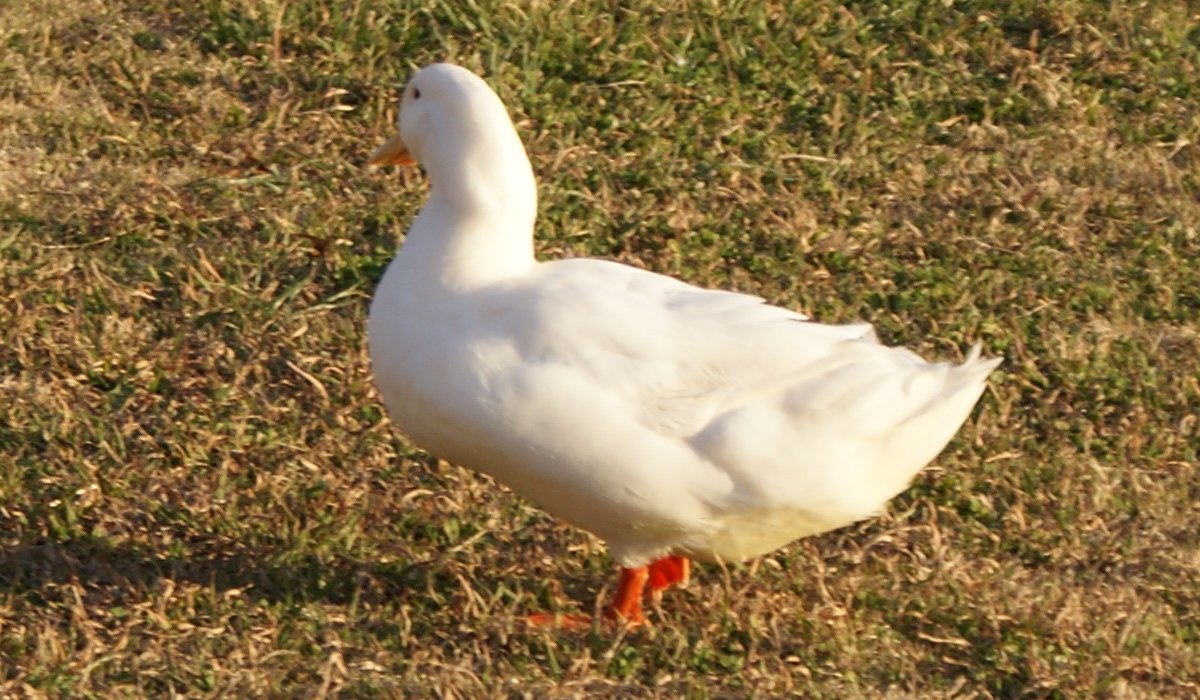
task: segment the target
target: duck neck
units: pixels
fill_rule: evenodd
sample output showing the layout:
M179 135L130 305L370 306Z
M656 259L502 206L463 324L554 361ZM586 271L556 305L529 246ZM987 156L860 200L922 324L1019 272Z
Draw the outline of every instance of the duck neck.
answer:
M536 186L531 168L522 150L503 159L489 158L457 167L451 177L434 163L425 165L431 184L430 197L414 221L403 247L403 253L417 264L423 274L431 276L430 282L452 287L476 286L526 272L534 265L533 230L536 214Z

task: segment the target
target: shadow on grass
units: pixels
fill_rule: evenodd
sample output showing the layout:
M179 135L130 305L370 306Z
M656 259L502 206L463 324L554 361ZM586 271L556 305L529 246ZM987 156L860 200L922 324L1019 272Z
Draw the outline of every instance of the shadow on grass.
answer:
M364 562L337 555L321 557L246 547L230 543L231 550L170 555L133 543L113 545L109 540L85 537L58 542L46 541L19 544L0 550L0 588L9 594L40 598L57 585L74 584L120 596L156 589L162 581L189 582L221 592L239 590L252 599L281 603L322 602L342 604L357 600L395 601L407 592L437 590L453 583L445 560L410 562Z

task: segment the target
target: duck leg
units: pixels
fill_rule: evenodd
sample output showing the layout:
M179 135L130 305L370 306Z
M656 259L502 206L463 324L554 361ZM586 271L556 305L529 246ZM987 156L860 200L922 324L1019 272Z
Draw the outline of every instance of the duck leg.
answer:
M658 598L664 590L674 585L686 585L690 578L690 560L685 557L677 555L671 555L655 561L649 565L649 572L648 587L652 596Z
M612 603L606 610L604 616L606 620L635 627L645 623L641 602L647 582L650 577L650 566L630 568L621 567L617 590ZM526 622L535 627L551 627L563 629L584 629L591 625L591 616L585 614L569 613L537 613L526 616Z
M682 556L670 555L642 567L622 567L613 601L606 611L604 618L633 628L647 623L642 606L642 599L647 589L657 599L663 591L674 585L686 584L690 576L690 560ZM526 620L530 625L540 627L554 627L564 629L582 629L590 626L591 619L589 615L562 613L540 613L527 616Z
M641 605L643 593L650 576L650 567L627 568L621 568L617 591L612 603L606 612L606 617L611 620L622 622L630 626L638 626L645 623L645 619Z

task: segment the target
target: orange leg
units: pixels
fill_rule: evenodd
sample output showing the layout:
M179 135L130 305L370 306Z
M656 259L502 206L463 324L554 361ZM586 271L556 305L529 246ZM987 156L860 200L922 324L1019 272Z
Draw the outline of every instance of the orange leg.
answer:
M622 567L619 579L617 592L606 616L610 619L623 622L628 625L635 626L643 624L645 620L641 605L643 593L650 575L649 567L628 568Z
M641 601L650 573L649 567L626 568L622 567L620 573L617 592L612 603L605 612L606 619L631 626L638 626L646 622L642 610ZM537 627L551 627L563 629L581 629L591 626L591 617L583 614L568 614L538 613L526 617L527 624Z
M634 627L647 623L642 608L642 598L647 588L656 597L661 595L662 591L676 584L686 584L690 575L690 560L683 556L671 555L655 561L647 566L631 568L621 567L617 590L612 603L606 611L606 619ZM567 629L584 629L591 625L591 617L583 614L563 614L541 613L528 616L526 620L531 626Z
M663 591L675 584L684 585L690 580L690 560L685 557L677 555L670 555L649 564L649 577L648 586L652 595L659 595Z

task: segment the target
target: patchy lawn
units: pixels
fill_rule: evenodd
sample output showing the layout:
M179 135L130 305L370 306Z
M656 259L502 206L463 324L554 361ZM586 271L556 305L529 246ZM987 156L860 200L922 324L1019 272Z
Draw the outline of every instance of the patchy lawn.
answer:
M829 697L1197 697L1200 687L1200 18L1191 3L1032 2L742 3L442 2L20 0L0 4L0 695L7 697ZM541 181L541 255L603 255L703 284L749 291L831 322L869 319L888 341L954 359L975 339L1005 358L978 410L944 454L883 517L796 544L744 567L699 566L688 589L667 594L648 628L626 634L531 631L519 619L530 610L588 608L611 591L613 564L593 538L555 522L486 478L437 461L393 433L372 385L362 339L369 295L425 192L419 176L361 169L366 154L390 132L399 87L415 67L446 57L484 74L511 108Z

